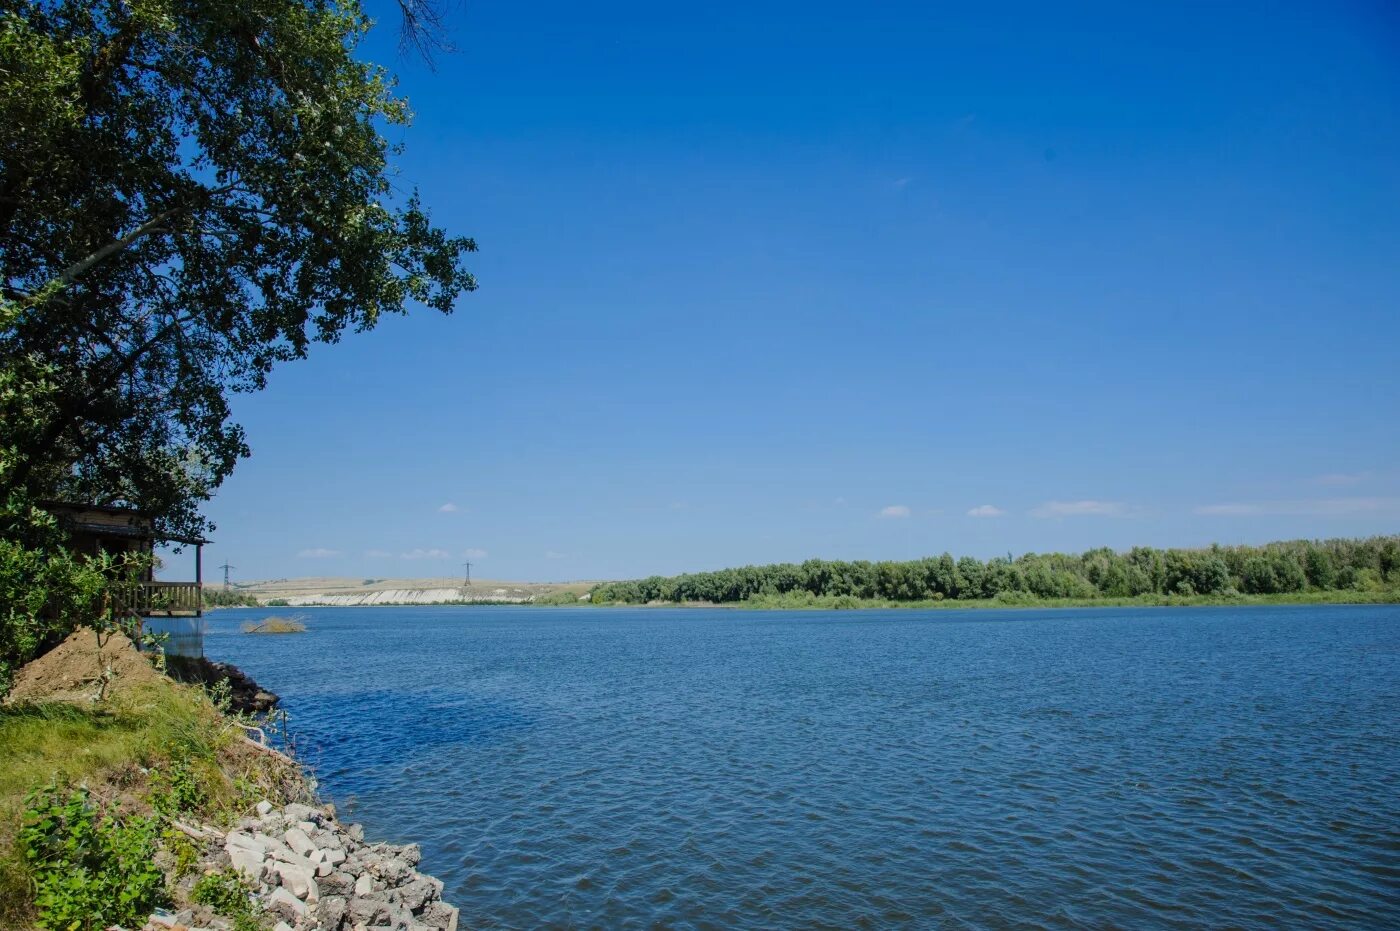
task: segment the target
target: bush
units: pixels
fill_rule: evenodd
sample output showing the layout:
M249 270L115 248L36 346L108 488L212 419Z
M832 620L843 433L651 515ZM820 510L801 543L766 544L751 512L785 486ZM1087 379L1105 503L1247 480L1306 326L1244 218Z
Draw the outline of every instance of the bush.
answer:
M81 560L57 548L51 550L28 548L12 540L0 539L0 696L6 693L18 668L61 641L80 624L94 625L102 614L108 583L100 565Z
M164 875L154 861L157 850L157 828L154 820L136 817L121 819L112 813L101 818L84 788L65 792L52 785L30 796L19 839L33 878L40 926L55 931L98 931L113 924L140 928L155 907L166 903Z
M234 931L261 931L260 910L250 895L251 889L238 874L229 869L222 872L205 874L195 883L190 898L197 904L206 905L220 915L232 919Z
M256 598L251 595L235 591L226 591L210 588L205 588L202 593L203 604L206 608L215 607L258 607L259 603Z
M150 785L152 807L162 815L177 816L201 808L207 800L207 795L187 760L176 757L165 767L152 767L150 774Z

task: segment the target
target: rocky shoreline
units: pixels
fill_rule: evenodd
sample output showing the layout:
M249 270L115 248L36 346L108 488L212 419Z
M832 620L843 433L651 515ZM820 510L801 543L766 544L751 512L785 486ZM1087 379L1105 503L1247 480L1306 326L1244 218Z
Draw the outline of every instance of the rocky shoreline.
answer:
M223 681L228 685L229 710L238 714L265 714L273 710L280 700L276 694L268 691L232 664L213 661L203 657L191 658L172 656L167 658L167 673L178 681L200 685L210 690Z
M205 825L178 825L179 829L198 844L201 860L188 885L202 875L235 872L249 888L252 910L276 921L272 931L457 931L460 910L442 900L443 882L415 870L422 856L418 846L367 842L360 824L341 825L332 806L290 802L279 808L267 799L256 804L256 816L243 817L227 833ZM208 685L220 678L229 681L236 710L268 713L280 700L232 665L202 660L185 671L187 679ZM235 922L201 905L152 915L144 931L234 931ZM300 763L259 744L268 754L300 769Z
M182 831L202 844L201 873L237 872L250 886L255 909L277 921L274 931L457 931L459 910L442 900L443 882L416 870L421 855L418 846L366 842L360 824L341 825L333 807L291 803L279 809L266 800L257 805L258 816L243 818L226 834L209 827L181 825ZM205 907L191 907L175 913L157 913L147 925L147 931L233 931L233 922Z

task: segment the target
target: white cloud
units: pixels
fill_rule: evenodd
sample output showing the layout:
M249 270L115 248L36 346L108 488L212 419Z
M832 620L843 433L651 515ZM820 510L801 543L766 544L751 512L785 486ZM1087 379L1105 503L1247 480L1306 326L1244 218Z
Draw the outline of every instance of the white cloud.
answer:
M1002 509L991 504L985 504L980 506L974 507L967 511L967 516L982 518L991 518L1003 516L1006 512Z
M487 550L479 548L469 548L463 551L462 556L468 559L481 559L485 558L489 555Z
M1242 516L1266 513L1262 505L1239 503L1222 503L1195 507L1192 512L1198 515L1215 516Z
M895 180L892 185L897 190L901 190L907 186L912 181L911 177L905 176L907 177L902 177Z
M546 550L543 555L547 559L555 560L567 558L567 554L551 550Z
M393 553L389 551L380 549L370 549L365 551L364 556L371 558L377 558L379 559L392 557Z
M1033 509L1029 513L1036 518L1054 518L1080 516L1092 516L1115 517L1126 516L1130 511L1124 503L1093 500L1080 500L1078 501L1049 501Z
M911 513L910 507L902 505L893 505L885 507L878 512L879 518L895 518L900 519L909 517Z
M458 506L452 502L446 502L437 509L441 513L453 513L459 510Z
M298 551L297 556L301 558L327 558L341 555L341 551L332 549L318 547Z
M1354 473L1332 473L1316 476L1313 481L1317 484L1328 486L1348 486L1358 484L1370 478L1371 472L1358 472Z
M452 554L447 551L437 548L415 548L415 549L401 553L400 558L408 560L431 559L450 559Z
M1206 516L1291 516L1334 517L1377 514L1381 515L1400 514L1400 498L1388 497L1354 497L1277 501L1220 503L1195 507L1193 513Z

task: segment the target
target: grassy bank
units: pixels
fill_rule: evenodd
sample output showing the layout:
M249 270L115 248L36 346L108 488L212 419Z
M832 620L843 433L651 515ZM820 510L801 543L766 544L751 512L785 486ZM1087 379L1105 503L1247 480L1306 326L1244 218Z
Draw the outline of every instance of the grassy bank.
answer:
M1124 598L1041 598L1020 593L988 599L954 599L903 601L845 596L817 596L806 593L788 593L780 595L756 595L744 601L717 605L721 607L774 610L917 609L923 610L1041 608L1237 606L1261 605L1356 604L1400 604L1400 591L1338 591L1337 590L1259 595L1233 594L1205 595L1146 595Z
M155 843L155 859L172 885L156 893L166 902L180 901L181 863L188 860L188 842L173 824L179 818L229 826L262 799L282 800L306 791L297 768L245 743L239 724L223 714L203 690L154 675L114 687L104 701L25 701L0 707L0 923L7 930L37 927L36 885L43 886L42 867L25 860L21 835L33 793L53 785L64 797L85 797L98 826L149 825ZM111 866L105 881L99 868L86 878L89 893L101 881L122 885L130 866Z

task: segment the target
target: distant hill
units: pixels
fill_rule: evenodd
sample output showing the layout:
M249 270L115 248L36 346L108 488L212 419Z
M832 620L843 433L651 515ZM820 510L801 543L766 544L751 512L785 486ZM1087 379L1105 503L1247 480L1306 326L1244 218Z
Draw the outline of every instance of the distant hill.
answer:
M247 582L233 586L233 592L254 597L260 604L355 606L381 604L436 604L453 602L524 603L540 602L563 603L581 598L597 583L587 581L559 582L546 583L487 580L474 580L470 586L463 586L461 577L417 578L353 578L314 577Z

